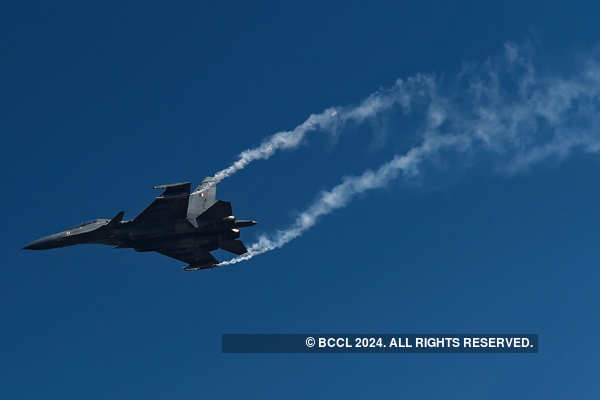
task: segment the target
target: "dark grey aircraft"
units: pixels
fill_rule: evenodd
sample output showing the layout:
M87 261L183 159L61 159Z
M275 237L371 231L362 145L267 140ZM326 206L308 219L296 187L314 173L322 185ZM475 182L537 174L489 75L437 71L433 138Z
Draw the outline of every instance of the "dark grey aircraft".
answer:
M238 220L233 216L231 205L228 201L216 200L216 184L207 178L190 194L191 183L187 182L153 187L165 190L145 210L132 220L122 221L124 211L119 212L113 219L97 219L35 241L23 248L31 250L41 250L89 243L111 245L117 248L132 248L137 251L144 252L154 251L187 263L183 270L190 271L211 268L219 263L209 252L220 248L238 255L248 252L241 240L237 240L240 236L240 228L256 225L257 221L245 220Z

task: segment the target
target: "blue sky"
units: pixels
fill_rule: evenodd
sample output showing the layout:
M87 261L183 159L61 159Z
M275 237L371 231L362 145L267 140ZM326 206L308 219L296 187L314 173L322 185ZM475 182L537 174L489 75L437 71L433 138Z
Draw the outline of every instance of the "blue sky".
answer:
M453 168L433 168L416 182L397 179L384 188L357 196L348 206L322 218L317 226L282 248L228 268L192 273L181 272L182 263L161 256L99 246L82 246L43 252L23 252L21 247L32 240L88 219L112 216L121 209L132 219L157 195L151 186L187 180L195 183L229 165L240 151L255 146L271 133L295 127L312 114L334 105L356 104L377 89L418 73L432 73L450 85L464 64L502 55L505 42L538 41L534 57L541 70L568 71L570 60L591 53L597 44L597 6L588 3L540 2L389 2L371 6L348 1L283 6L279 2L183 4L118 2L92 6L78 2L53 4L25 2L6 8L1 17L3 71L1 162L4 180L1 300L2 308L0 392L3 398L168 398L190 396L287 398L326 397L366 398L398 396L427 398L598 397L594 330L598 327L598 236L600 191L595 183L599 155L575 152L561 162L541 163L515 174L497 173L483 155L448 160ZM353 128L335 141L326 135L313 137L295 151L282 151L267 161L258 161L218 185L218 198L232 201L236 217L258 219L260 224L244 232L246 243L288 225L323 191L335 186L343 175L356 175L387 162L393 154L414 144L408 131L419 124L413 117ZM220 335L225 332L532 332L541 335L538 355L236 355L220 353ZM380 127L389 131L384 146L372 136Z

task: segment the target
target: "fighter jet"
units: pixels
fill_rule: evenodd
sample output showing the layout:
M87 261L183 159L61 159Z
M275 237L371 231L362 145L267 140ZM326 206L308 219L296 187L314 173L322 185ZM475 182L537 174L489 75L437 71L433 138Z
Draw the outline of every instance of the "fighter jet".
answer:
M119 212L113 219L97 219L40 239L29 244L23 249L34 250L50 249L80 244L101 244L110 245L116 248L132 248L140 253L154 251L187 263L183 270L193 271L215 267L219 262L209 252L220 248L238 255L246 253L247 249L241 240L237 240L240 236L240 228L252 226L258 222L251 220L238 220L233 215L230 202L216 200L216 184L211 178L207 178L190 194L191 184L187 182L156 186L153 188L165 190L148 207L132 220L123 221L124 211Z

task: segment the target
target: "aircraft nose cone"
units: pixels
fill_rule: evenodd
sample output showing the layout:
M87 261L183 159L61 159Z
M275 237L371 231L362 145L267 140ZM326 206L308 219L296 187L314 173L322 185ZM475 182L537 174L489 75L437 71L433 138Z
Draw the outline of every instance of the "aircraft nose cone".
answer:
M32 250L39 250L43 249L48 248L47 245L48 244L46 239L41 239L33 241L24 247L23 248L23 249Z
M50 249L58 247L61 247L61 238L59 234L54 234L56 235L51 235L34 241L23 247L23 249L32 250L39 250Z

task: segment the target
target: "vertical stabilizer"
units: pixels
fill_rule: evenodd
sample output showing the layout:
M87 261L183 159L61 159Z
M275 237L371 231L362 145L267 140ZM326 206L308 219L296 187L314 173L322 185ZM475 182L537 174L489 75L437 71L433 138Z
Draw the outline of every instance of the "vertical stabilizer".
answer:
M216 201L216 182L210 177L206 177L198 187L190 194L188 204L187 215L187 219L194 227L198 227L196 218L213 205Z

